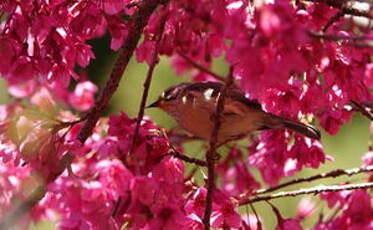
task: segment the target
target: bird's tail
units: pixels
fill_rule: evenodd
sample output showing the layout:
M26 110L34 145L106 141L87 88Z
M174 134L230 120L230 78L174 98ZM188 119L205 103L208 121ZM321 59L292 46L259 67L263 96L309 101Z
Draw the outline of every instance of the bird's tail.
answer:
M267 119L265 119L265 126L271 129L289 129L297 132L305 136L310 138L319 140L321 137L320 131L313 127L309 125L304 124L298 121L287 119L289 118L283 118L272 114L268 114Z

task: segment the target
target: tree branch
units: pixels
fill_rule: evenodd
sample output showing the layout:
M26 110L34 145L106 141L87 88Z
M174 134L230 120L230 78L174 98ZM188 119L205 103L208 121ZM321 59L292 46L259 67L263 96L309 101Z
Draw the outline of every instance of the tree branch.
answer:
M218 137L218 132L220 128L221 124L220 119L220 115L223 110L224 103L225 91L226 85L218 96L215 114L214 119L213 129L211 135L209 145L209 149L206 155L206 160L208 169L207 188L206 202L203 221L205 230L210 230L210 218L212 210L212 200L213 192L215 188L215 160L216 152Z
M136 144L142 119L143 119L147 99L150 86L153 74L156 64L158 64L158 62L159 44L163 35L165 23L166 23L167 15L163 15L163 16L160 22L158 33L156 36L156 41L154 49L154 52L152 56L151 63L149 67L145 81L143 85L144 88L141 102L136 122L136 126L135 128L133 137L131 143L130 141L129 154L131 154L132 153L136 145Z
M288 186L305 182L309 182L320 179L331 178L335 178L341 176L351 176L362 173L367 172L372 172L373 170L373 166L368 166L366 167L356 168L344 170L340 169L334 170L329 172L323 173L308 177L304 178L298 178L270 188L254 191L254 195L261 194L262 194L275 191Z
M373 116L371 112L371 111L368 110L366 106L365 106L361 103L355 101L351 101L351 104L355 106L358 110L359 111L365 116L372 121L373 121Z
M210 218L212 210L212 202L213 192L215 188L215 168L216 150L218 146L218 133L221 125L221 121L220 116L224 109L224 105L225 95L227 90L233 83L233 68L231 67L226 83L224 87L218 95L216 105L216 109L214 115L214 121L209 143L209 149L206 155L206 160L208 169L207 188L206 202L203 221L205 230L210 230Z
M327 40L331 41L342 42L343 40L343 45L349 46L353 46L359 48L368 48L373 47L373 36L361 35L350 35L332 34L328 34L320 32L308 31L308 35L311 37Z
M322 192L335 192L345 190L349 190L366 189L373 188L373 182L372 182L367 183L352 184L346 185L339 185L319 186L311 188L301 189L293 191L281 192L275 194L258 196L246 199L244 199L239 202L239 206L240 206L261 201L266 201L279 198L288 197L293 197L301 195L310 194L318 194Z
M319 33L321 32L308 31L308 34L312 37L326 39L326 40L339 41L343 40L358 41L373 40L373 37L368 35L349 35L333 34Z
M261 221L258 214L257 213L257 212L253 204L251 202L249 205L253 212L257 221L257 222L256 226L258 230L262 230L263 229ZM249 218L248 221L249 223Z
M183 54L184 53L178 51L177 54L180 56L190 64L197 69L208 74L209 75L215 78L216 80L224 82L226 81L226 78L223 77L213 72L201 65L197 63L187 56Z
M169 154L176 158L180 159L186 162L194 164L199 166L206 167L207 165L207 163L205 161L190 157L187 156L182 154L175 150L172 150Z
M372 14L368 11L369 12L361 10L350 6L346 6L346 1L330 0L305 0L305 1L322 3L326 4L331 7L343 10L345 15L346 14L357 16L364 17L371 19L373 19L373 14Z
M331 18L329 20L321 29L322 32L326 32L326 31L333 23L337 22L340 18L344 16L345 12L342 10L339 11Z

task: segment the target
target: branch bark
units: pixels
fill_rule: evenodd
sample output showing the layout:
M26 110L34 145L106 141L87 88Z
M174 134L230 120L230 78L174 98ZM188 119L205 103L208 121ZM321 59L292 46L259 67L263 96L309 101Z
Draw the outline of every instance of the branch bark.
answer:
M360 10L346 4L346 1L327 0L304 0L310 2L315 2L327 4L328 6L342 10L343 10L344 14L347 14L355 16L365 17L371 19L373 19L373 15L371 12L367 11Z
M335 170L325 173L323 173L308 177L304 178L298 178L276 186L266 189L259 190L255 191L254 192L255 195L260 194L262 194L275 191L288 186L305 182L309 182L320 179L331 178L335 178L341 176L351 176L362 173L367 172L372 172L373 170L373 166L368 166L366 167L356 168L344 170L340 169Z
M215 188L215 162L218 137L218 133L221 125L220 116L223 110L224 103L225 91L226 85L218 96L215 114L214 117L214 123L213 128L210 139L209 145L209 149L206 155L206 159L208 171L207 185L207 189L206 202L203 221L205 230L210 230L210 220L212 209L213 196L213 192Z
M367 106L365 106L361 103L355 101L351 101L351 102L358 110L359 111L365 116L372 121L373 119L373 115L369 107L368 109Z
M156 43L154 49L154 54L153 52L151 63L149 67L145 81L143 85L144 88L141 102L136 122L136 126L134 132L134 133L129 149L129 154L131 154L135 148L136 144L142 119L143 119L146 103L150 86L153 74L155 67L158 63L159 44L161 40L163 34L165 23L166 23L167 15L163 15L163 17L161 21L160 20L159 30L156 39Z
M351 41L366 41L373 40L373 36L359 35L348 35L332 34L320 33L318 32L308 31L308 33L311 37L320 38L333 41L346 41L344 40Z
M187 56L182 53L180 51L176 53L180 56L195 68L215 78L216 80L224 82L226 81L226 78L223 77L213 72L201 65L197 63Z
M208 171L206 203L205 208L203 221L205 230L210 230L210 220L212 209L213 196L213 192L215 188L215 168L216 150L218 146L218 135L221 124L220 116L224 109L224 104L225 96L227 88L233 84L233 68L231 68L226 83L224 87L221 91L217 99L216 105L216 109L214 115L214 122L209 143L209 149L206 155L206 159Z
M261 201L266 201L279 198L288 197L293 197L301 195L310 194L318 194L322 192L336 192L344 190L349 190L366 189L373 188L373 181L368 183L351 184L345 185L338 185L320 186L309 188L301 189L293 191L281 192L275 194L258 196L253 197L246 199L244 199L239 202L239 206L240 206Z
M175 150L172 150L169 154L176 158L180 159L188 163L190 163L203 167L207 167L207 163L205 161L190 157L187 156L182 154Z
M339 11L331 18L329 20L322 28L321 30L323 33L327 31L327 30L333 23L337 22L340 18L344 16L345 12L342 10Z

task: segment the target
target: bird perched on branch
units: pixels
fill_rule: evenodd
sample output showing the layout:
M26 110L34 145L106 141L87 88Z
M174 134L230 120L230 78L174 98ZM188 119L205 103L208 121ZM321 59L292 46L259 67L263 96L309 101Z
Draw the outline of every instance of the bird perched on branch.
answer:
M198 82L196 83L182 83L171 87L167 89L160 95L159 99L147 107L156 107L162 109L174 118L183 129L196 136L209 141L214 125L214 116L218 99L224 88L224 84L216 82ZM241 139L256 130L275 129L289 129L297 132L307 137L315 139L320 139L320 132L312 126L304 124L300 122L265 112L259 103L246 98L244 92L233 86L225 89L225 97L223 110L220 115L221 126L218 132L218 138L217 145L219 146L230 141Z

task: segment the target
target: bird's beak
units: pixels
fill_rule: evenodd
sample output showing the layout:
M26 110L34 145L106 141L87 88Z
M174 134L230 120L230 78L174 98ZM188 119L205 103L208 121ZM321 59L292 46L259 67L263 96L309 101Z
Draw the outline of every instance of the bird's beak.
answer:
M153 103L145 107L146 108L152 108L160 106L159 105L159 100L158 100Z

